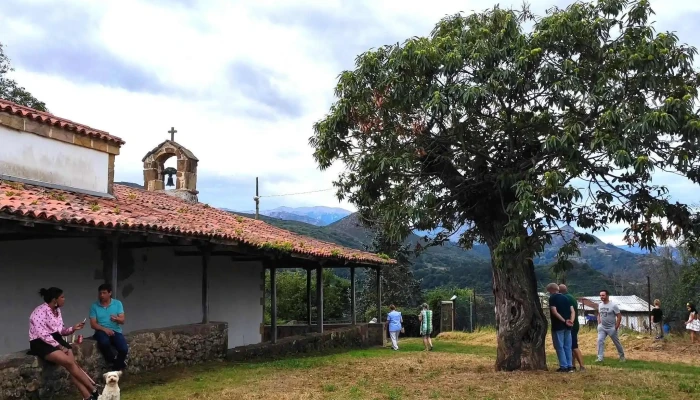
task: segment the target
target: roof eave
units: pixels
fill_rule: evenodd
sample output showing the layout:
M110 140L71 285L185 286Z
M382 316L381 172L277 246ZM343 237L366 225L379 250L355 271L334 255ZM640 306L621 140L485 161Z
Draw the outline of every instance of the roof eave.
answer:
M222 237L207 234L201 235L193 234L186 232L169 230L151 229L147 226L143 226L136 229L132 226L122 226L119 224L102 224L82 223L78 221L67 222L50 219L41 219L41 215L25 214L19 215L15 213L0 209L0 219L4 219L33 224L35 223L81 229L90 229L110 232L114 233L123 232L129 234L145 233L172 237L202 240L224 246L236 247L243 246L249 247L257 252L264 252L264 247L243 242L234 238ZM330 257L326 257L319 255L311 255L304 253L289 250L288 254L292 257L317 262L343 262L349 266L355 265L378 268L383 268L394 264L397 262L391 259L386 262L382 261L375 261L366 259L348 258L343 258L335 256Z

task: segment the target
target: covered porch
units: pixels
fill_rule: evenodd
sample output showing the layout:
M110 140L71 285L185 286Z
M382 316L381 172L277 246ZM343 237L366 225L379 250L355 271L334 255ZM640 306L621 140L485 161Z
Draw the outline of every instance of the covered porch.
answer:
M322 333L326 330L334 330L358 325L357 312L356 289L357 268L364 268L366 273L374 275L376 283L376 323L370 323L368 328L372 331L384 329L381 312L382 306L381 279L381 267L375 266L363 266L350 263L333 263L322 261L314 266L313 263L297 262L291 265L279 263L274 261L269 261L264 264L270 278L270 324L264 326L262 334L262 341L276 343L278 339L306 334L314 332ZM304 322L296 321L291 324L278 325L278 319L277 276L278 272L292 269L305 271L306 277L305 303L306 307L306 318ZM349 269L350 291L350 300L349 321L345 322L333 321L329 323L325 318L324 313L323 270L328 269L334 270L344 268ZM315 286L315 303L312 299L313 286ZM316 313L311 312L314 305ZM311 284L315 279L315 285Z
M370 339L366 325L356 323L355 272L365 268L380 279L383 265L389 262L373 254L345 248L291 233L258 221L238 216L199 203L191 204L171 196L115 185L115 198L103 198L14 182L0 181L0 193L12 193L0 199L0 252L3 256L3 279L0 283L0 324L0 378L10 399L31 398L36 392L59 393L71 387L63 370L47 371L28 355L27 320L32 310L42 302L37 294L38 288L54 286L64 289L67 304L62 308L65 325L73 325L87 316L90 304L96 300L98 285L107 282L113 285L113 297L123 301L126 318L124 332L130 347L128 371L146 371L179 364L184 365L225 358L231 350L240 349L239 354L282 355L281 347L289 334L306 337L307 350L322 350L332 342L333 346L381 344L381 334ZM302 269L307 272L307 282L316 281L316 302L310 304L311 284L307 285L307 310L314 306L319 311L314 319L305 321L303 332L277 326L276 278L279 271L289 268ZM323 269L348 268L352 276L351 322L343 328L325 321L323 313ZM76 346L76 357L90 375L99 380L105 367L90 337L93 331L88 326L81 332L87 340ZM264 318L266 270L271 275L271 323L267 340ZM250 348L275 345L273 353ZM341 335L325 336L331 329Z

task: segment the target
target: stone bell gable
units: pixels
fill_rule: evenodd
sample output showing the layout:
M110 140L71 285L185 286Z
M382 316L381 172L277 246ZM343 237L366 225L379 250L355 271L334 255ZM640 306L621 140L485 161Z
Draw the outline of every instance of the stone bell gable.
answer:
M198 193L196 188L197 180L197 171L198 159L192 152L181 145L171 140L166 140L151 151L143 158L144 166L144 188L149 191L156 191L165 190L164 173L165 169L164 165L167 160L172 157L177 157L177 171L175 185L175 190L180 191L187 191L194 195Z

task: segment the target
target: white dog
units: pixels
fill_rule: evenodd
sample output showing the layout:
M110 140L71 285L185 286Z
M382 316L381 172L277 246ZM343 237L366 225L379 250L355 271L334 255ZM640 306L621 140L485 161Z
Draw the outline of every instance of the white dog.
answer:
M103 375L105 382L105 387L102 393L97 400L120 400L120 390L118 384L120 378L123 372L120 371L111 371L113 372L108 372Z

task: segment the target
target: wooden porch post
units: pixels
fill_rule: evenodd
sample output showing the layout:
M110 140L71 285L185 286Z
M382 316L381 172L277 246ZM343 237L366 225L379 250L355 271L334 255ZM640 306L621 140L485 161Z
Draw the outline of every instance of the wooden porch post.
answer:
M381 277L381 268L377 266L376 273L377 295L377 312L378 318L377 322L380 323L382 322L382 309L381 311L382 304L382 300Z
M203 315L202 319L202 323L205 324L209 323L209 282L208 269L211 252L211 248L207 245L202 247L201 252L202 250L202 311Z
M350 269L351 291L351 321L352 325L356 325L356 297L355 274L355 267L351 265Z
M307 312L307 316L308 324L310 327L312 324L312 315L311 292L311 269L307 269L306 272L307 272L306 291Z
M316 298L317 306L317 330L319 333L323 333L323 319L324 315L323 310L323 271L320 265L316 269L316 290L317 300Z
M270 276L271 298L271 342L276 344L278 335L277 328L277 302L276 279L276 268L271 266L270 271Z
M118 267L119 245L120 240L119 236L114 236L112 242L112 266L110 282L112 286L112 297L117 300L118 288Z

